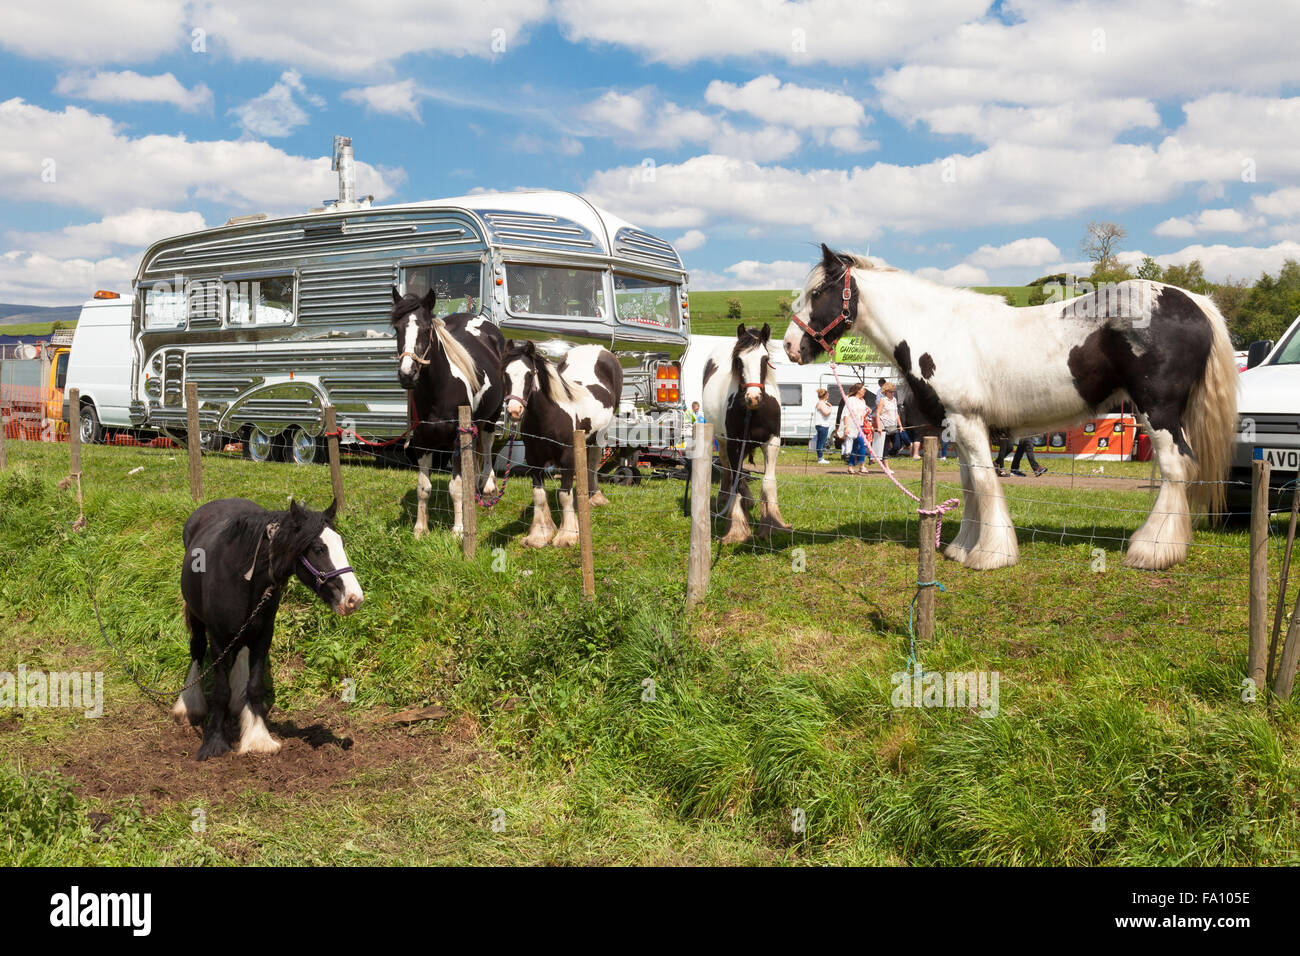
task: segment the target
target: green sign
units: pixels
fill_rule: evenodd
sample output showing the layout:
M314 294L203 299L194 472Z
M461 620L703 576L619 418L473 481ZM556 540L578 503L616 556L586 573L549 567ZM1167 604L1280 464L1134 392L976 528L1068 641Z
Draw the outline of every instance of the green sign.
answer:
M836 344L834 361L838 364L879 364L879 358L873 346L865 340L857 336L846 335L839 339Z

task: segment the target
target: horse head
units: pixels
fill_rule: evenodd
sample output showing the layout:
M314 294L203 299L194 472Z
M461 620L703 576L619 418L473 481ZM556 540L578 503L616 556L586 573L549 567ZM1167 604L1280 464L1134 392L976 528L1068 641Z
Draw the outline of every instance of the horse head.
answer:
M505 399L505 411L510 420L517 421L522 417L529 401L539 391L548 393L550 386L550 369L545 357L538 353L534 341L509 341L502 359L502 383L507 392Z
M340 615L349 615L362 605L364 596L347 556L341 536L334 527L337 502L333 502L324 512L314 512L291 501L289 510L274 533L272 544L275 580L284 580L295 573L300 581Z
M435 336L433 308L436 302L436 292L431 288L422 298L413 294L401 295L395 286L392 291L393 305L390 320L395 330L399 361L398 374L399 383L406 389L415 389L421 369L428 364Z
M791 361L800 364L811 363L823 352L833 352L835 342L848 333L857 319L860 300L858 280L854 276L854 270L897 271L871 259L833 251L822 243L823 260L811 270L805 287L792 307L793 316L784 339L784 349Z
M771 361L769 346L771 332L770 325L765 323L761 329L748 328L742 323L737 328L737 340L732 353L732 372L739 380L744 393L744 399L749 408L757 408L762 399Z

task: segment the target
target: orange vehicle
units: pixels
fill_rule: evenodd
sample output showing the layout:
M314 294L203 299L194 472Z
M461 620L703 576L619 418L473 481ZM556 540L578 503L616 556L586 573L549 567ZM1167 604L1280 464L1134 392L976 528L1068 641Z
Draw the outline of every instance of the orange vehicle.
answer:
M51 441L67 440L67 425L62 419L62 406L73 333L62 329L54 333L48 341L31 346L18 357L0 362L0 412L3 416L7 437Z

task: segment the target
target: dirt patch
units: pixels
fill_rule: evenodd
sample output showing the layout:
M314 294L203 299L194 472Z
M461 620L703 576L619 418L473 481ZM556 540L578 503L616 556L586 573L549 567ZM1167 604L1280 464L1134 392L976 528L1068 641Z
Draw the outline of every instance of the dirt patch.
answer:
M410 764L425 773L474 763L481 755L474 745L475 727L468 718L429 722L409 727L384 726L375 714L350 713L334 701L305 710L275 711L267 724L282 746L276 755L227 755L202 762L194 760L200 744L199 730L178 725L161 712L145 706L95 722L94 731L24 748L23 761L32 769L55 769L76 782L79 795L110 800L136 796L144 806L197 800L213 803L248 792L286 794L327 790L346 785L367 772L392 772Z

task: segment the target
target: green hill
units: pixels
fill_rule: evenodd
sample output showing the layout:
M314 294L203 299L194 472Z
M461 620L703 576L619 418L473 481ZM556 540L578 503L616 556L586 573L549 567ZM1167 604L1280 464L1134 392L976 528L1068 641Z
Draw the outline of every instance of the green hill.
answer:
M789 322L789 313L778 311L778 300L793 300L789 290L742 290L738 291L690 291L691 331L696 334L734 334L737 320L727 317L729 300L734 298L740 301L743 319L748 324L759 324L766 322L772 325L774 335L782 337ZM974 287L973 291L1001 296L1010 296L1016 306L1023 307L1028 304L1028 297L1033 290L1031 286L1012 286L1008 287Z

